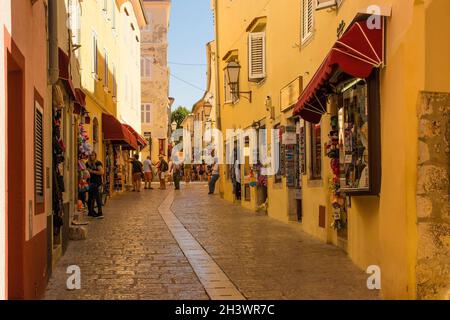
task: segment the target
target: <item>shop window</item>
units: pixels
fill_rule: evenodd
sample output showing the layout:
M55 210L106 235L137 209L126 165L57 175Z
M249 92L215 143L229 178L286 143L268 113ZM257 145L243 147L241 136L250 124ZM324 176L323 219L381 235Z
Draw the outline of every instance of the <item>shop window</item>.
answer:
M37 101L35 101L35 107L34 130L34 157L35 179L35 203L44 203L44 145L43 112L42 105Z
M310 180L318 180L322 179L322 162L321 129L321 124L314 124L310 123L310 140L311 144L310 159Z
M340 107L338 115L340 155L340 185L341 191L350 194L379 194L381 176L380 161L381 163L379 113L379 88L378 71L374 71L373 75L366 80L358 79L351 80L345 84L341 85L343 88L339 97L339 105Z
M280 183L282 182L282 178L284 167L283 161L284 149L282 142L282 136L283 132L281 129L280 125L278 125L273 128L279 130L279 134L275 139L276 145L278 145L279 150L278 155L275 156L275 160L278 164L278 170L276 174L275 173L274 182L276 183Z
M306 131L305 122L302 118L299 123L299 157L300 173L301 175L305 175L307 174L306 167Z

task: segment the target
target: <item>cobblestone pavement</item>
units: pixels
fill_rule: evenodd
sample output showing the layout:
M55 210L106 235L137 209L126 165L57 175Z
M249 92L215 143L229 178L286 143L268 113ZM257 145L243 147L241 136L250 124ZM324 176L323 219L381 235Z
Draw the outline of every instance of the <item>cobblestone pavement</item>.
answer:
M137 193L127 193L116 196L107 204L104 220L93 220L88 227L88 239L81 241L71 241L66 253L58 263L47 288L46 299L209 299L201 269L184 248L198 243L212 265L210 269L218 269L225 278L221 280L229 283L247 299L378 299L378 292L366 289L367 275L353 264L342 250L320 242L302 232L297 225L279 222L265 216L248 211L221 199L216 195L208 197L206 185L190 184L178 192L154 190ZM78 265L81 269L81 290L70 291L66 289L66 268L70 265ZM169 196L174 198L171 208L173 219L158 210ZM187 232L184 236L173 231L183 225ZM189 235L189 244L182 243ZM181 225L177 226L169 218Z

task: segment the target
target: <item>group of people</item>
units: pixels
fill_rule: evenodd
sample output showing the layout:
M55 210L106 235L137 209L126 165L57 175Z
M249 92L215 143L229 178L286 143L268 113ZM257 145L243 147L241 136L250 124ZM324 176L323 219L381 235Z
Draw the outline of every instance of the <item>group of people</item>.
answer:
M142 181L144 181L144 189L152 189L152 182L154 178L154 168L156 169L159 180L161 190L166 190L166 180L175 187L175 190L180 190L180 182L188 171L183 164L176 164L169 158L168 162L165 160L164 155L160 155L157 163L153 164L149 155L143 163L139 160L139 156L137 153L130 161L132 169L133 192L141 192ZM84 179L86 182L86 186L79 189L79 199L84 205L87 201L88 216L95 218L103 218L102 206L103 208L102 198L103 176L105 172L101 161L97 160L97 154L93 151L89 156L87 161L79 164L83 166L81 171L84 172ZM208 166L203 162L199 165L193 165L196 169L196 174L198 174L206 179L205 174L207 176L210 196L215 193L215 185L220 177L219 168L217 161ZM89 196L86 202L86 194Z
M143 163L139 159L139 155L136 154L130 162L132 163L133 183L133 192L140 192L142 184L142 179L144 182L144 189L152 189L152 182L154 178L154 168L156 168L159 180L161 190L166 190L166 179L169 184L173 184L176 190L180 190L180 183L184 176L186 182L190 181L191 175L194 174L199 176L201 181L208 179L209 189L209 194L214 194L216 183L220 177L219 168L217 161L208 166L202 160L202 164L192 165L188 165L178 164L169 159L168 163L164 158L164 154L159 156L159 162L155 164L152 163L150 156L149 155ZM192 166L195 169L191 171Z
M133 192L141 192L142 180L144 181L144 189L152 189L152 182L154 178L154 167L156 169L160 184L160 189L165 191L166 187L166 180L168 175L173 175L175 167L173 166L173 162L169 160L169 163L165 160L163 155L159 155L159 162L153 164L149 155L143 163L139 160L139 156L137 153L131 161L132 166L133 186Z
M82 160L79 161L80 180L79 184L78 199L84 206L87 202L88 216L101 219L103 218L102 205L102 191L104 170L102 162L98 160L96 152L91 152L86 162ZM95 211L95 203L97 206L97 211ZM87 200L86 202L86 195L88 196Z

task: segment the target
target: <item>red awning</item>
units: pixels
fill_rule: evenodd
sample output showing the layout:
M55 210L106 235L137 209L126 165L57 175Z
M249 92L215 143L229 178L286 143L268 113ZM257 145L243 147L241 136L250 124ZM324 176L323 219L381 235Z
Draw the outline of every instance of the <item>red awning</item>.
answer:
M75 94L74 111L75 114L80 114L83 109L86 105L86 96L84 92L79 88L75 88Z
M384 59L384 20L381 24L381 28L375 29L369 29L366 18L362 21L358 21L352 24L343 35L335 44L299 98L294 110L294 114L299 115L304 119L310 122L315 123L320 122L321 117L326 111L327 98L330 92L328 88L328 82L336 69L338 68L346 74L356 78L365 78L369 77L373 69L382 66Z
M76 99L76 95L74 86L70 77L69 71L70 59L68 55L60 48L58 48L58 52L59 72L59 77L64 83L67 91L70 96L74 99Z
M138 144L136 139L132 133L128 130L126 126L122 124L112 115L102 114L102 124L103 136L104 140L110 141L116 144L120 144L125 149L138 150Z
M142 146L140 147L146 147L148 144L146 139L141 136L138 132L136 132L132 126L125 124L123 125L134 135L136 139L138 144Z

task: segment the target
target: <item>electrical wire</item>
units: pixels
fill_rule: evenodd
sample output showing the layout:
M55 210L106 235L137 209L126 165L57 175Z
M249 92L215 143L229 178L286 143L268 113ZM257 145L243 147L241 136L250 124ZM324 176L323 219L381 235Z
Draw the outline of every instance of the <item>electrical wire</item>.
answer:
M206 90L205 89L198 86L197 85L190 82L176 75L175 75L169 71L165 68L158 66L160 65L154 64L152 65L155 66L161 70L165 72L168 72L171 77L192 87L204 93Z
M202 64L190 63L172 62L169 61L168 64L173 65L188 66L206 66L206 64Z

